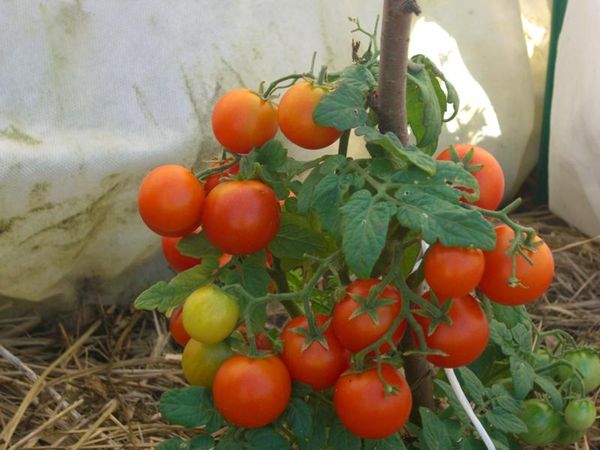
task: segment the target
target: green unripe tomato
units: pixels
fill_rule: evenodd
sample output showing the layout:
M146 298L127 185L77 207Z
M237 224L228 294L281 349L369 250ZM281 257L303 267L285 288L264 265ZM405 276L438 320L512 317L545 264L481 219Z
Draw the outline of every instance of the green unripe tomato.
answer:
M185 378L190 385L198 385L207 387L211 387L215 376L219 368L223 362L232 356L232 352L228 345L224 342L213 344L205 344L190 338L184 349L182 356L182 367Z
M236 326L239 315L239 306L234 298L211 284L195 290L185 301L182 314L184 329L192 339L207 344L215 344L220 342L229 336Z
M591 398L585 398L583 399L573 400L568 403L564 411L566 424L573 430L578 431L584 431L593 425L596 419L596 408L594 403Z
M560 431L559 435L557 437L553 442L559 444L565 445L569 445L579 441L584 437L585 433L586 432L573 430L567 426L567 424L563 422Z
M594 390L600 386L600 358L596 352L588 349L581 349L566 354L563 359L573 365L582 375L584 388L586 393ZM558 371L560 378L564 381L575 377L573 370L565 365L566 366L560 366ZM574 379L571 384L575 389L578 384Z
M523 422L527 425L529 431L518 435L521 440L530 445L539 446L547 445L556 439L560 432L561 426L561 415L551 407L547 402L537 399L530 399L524 401L522 410L520 411L519 416Z

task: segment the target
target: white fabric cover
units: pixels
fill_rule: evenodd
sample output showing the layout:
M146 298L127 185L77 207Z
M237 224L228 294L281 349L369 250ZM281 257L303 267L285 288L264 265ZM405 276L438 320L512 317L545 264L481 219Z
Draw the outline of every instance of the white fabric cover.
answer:
M219 153L210 129L210 107L225 90L240 86L256 88L260 81L307 69L314 49L320 54L317 61L337 70L350 62L350 24L345 17L359 17L364 26L370 29L383 2L296 0L217 1L203 0L113 0L35 1L7 0L0 2L0 259L0 302L21 300L68 304L76 300L128 301L142 288L167 271L159 252L159 238L144 227L136 212L136 190L145 172L163 163L200 164ZM461 110L457 120L449 124L440 144L462 141L477 142L495 152L504 166L513 191L536 158L523 156L533 132L535 96L519 4L516 0L464 1L423 0L424 14L416 21L411 50L429 55L446 73L461 95ZM300 158L314 157L321 152L295 151ZM545 8L547 1L535 0Z

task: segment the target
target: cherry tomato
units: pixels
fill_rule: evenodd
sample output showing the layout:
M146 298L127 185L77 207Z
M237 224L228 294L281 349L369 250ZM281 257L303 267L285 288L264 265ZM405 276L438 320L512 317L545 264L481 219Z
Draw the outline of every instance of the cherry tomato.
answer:
M439 367L454 368L467 365L475 361L484 351L489 339L489 323L483 310L475 298L469 295L443 300L439 302L453 301L448 314L453 324L440 323L432 334L428 335L430 319L417 314L413 315L423 330L427 346L431 349L439 350L447 354L447 356L437 355L428 355L427 359L433 364ZM416 335L414 341L418 343Z
M305 349L306 340L305 336L296 332L297 329L308 330L308 319L302 315L294 318L286 325L281 334L281 338L283 342L283 351L281 357L288 368L292 378L296 380L309 385L315 390L321 390L332 386L343 371L349 366L349 355L341 345L329 326L323 336L327 344L327 349L320 342L314 341ZM318 328L324 325L329 318L321 314L316 314L315 319Z
M501 202L504 193L505 185L504 175L501 166L493 155L481 147L465 144L458 144L453 146L461 159L472 149L475 151L469 165L482 165L481 169L472 173L479 185L480 197L473 204L482 208L490 210L495 210ZM450 149L446 149L437 156L437 160L452 160Z
M484 257L483 252L479 249L472 249L456 247L446 247L438 242L431 247L427 253L424 263L424 272L427 283L440 299L445 299L455 297L460 297L468 294L473 291L480 281L484 271Z
M206 178L204 186L205 193L207 194L218 184L239 173L239 164L235 164L222 172L217 173L210 176ZM213 167L217 167L223 164L231 162L233 160L229 159L212 165Z
M528 444L536 446L543 446L549 444L557 438L561 429L561 415L551 407L547 402L537 399L529 399L524 401L522 409L519 414L520 419L527 425L528 432L519 434L519 438Z
M240 88L228 92L221 97L214 106L212 113L212 126L213 132L218 141L226 148L234 152L241 154L249 153L254 147L260 147L275 136L278 128L277 119L277 110L274 105L260 97L257 93L245 88Z
M313 114L320 100L327 92L325 89L317 87L307 82L302 81L288 89L281 99L279 105L278 121L282 132L290 141L299 146L306 149L321 149L333 143L343 134L334 127L324 127L316 124L313 118Z
M582 377L585 392L592 392L600 386L600 358L597 353L592 350L586 349L580 349L566 354L563 359L572 364ZM564 381L569 379L573 379L572 383L573 389L578 389L579 383L574 379L575 377L571 368L566 366L561 365L558 369L559 377Z
M285 365L277 356L268 356L264 358L255 359L242 355L235 355L223 363L216 374L213 385L214 402L216 407L226 419L243 428L257 428L269 424L279 417L287 407L291 393L291 378Z
M183 255L176 247L177 244L183 237L167 237L163 236L161 244L163 254L170 267L179 272L184 271L200 263L201 259L191 257Z
M255 343L258 350L272 350L272 344L268 336L262 333L258 333L260 334L255 335ZM245 341L248 342L247 330L245 324L243 324L238 327L238 331L243 335Z
M190 339L190 337L185 330L183 326L182 317L182 307L180 306L173 311L169 320L169 325L170 333L173 338L179 345L184 346L187 344Z
M522 285L512 287L508 284L512 268L512 257L506 254L515 236L513 230L506 225L501 225L495 228L496 236L496 246L494 250L484 252L485 262L485 269L479 287L484 294L497 303L513 306L531 303L546 292L552 281L554 274L554 261L552 253L548 246L537 236L536 240L542 244L537 246L535 253L525 251L534 263L530 264L522 255L517 255L516 275Z
M581 431L572 430L564 421L561 425L559 435L555 438L553 442L558 444L567 445L572 444L579 441L584 438L585 432Z
M582 399L572 400L567 405L564 412L566 424L573 430L578 431L585 431L593 425L596 419L597 412L595 404L591 398L584 398Z
M185 330L191 338L206 344L214 344L222 341L231 334L235 328L239 315L239 307L237 302L233 297L216 287L211 285L207 285L196 290L187 298L184 304L182 313L183 323Z
M379 302L385 299L395 300L395 302L376 307L376 312L378 316L378 322L374 321L367 313L362 313L352 318L351 317L361 305L353 296L356 295L367 298L371 289L381 281L373 279L357 280L346 287L346 296L334 306L332 326L334 333L342 345L353 353L358 352L379 339L386 333L400 312L402 307L401 293L388 284L378 298ZM394 334L394 340L400 340L406 328L406 324L404 320ZM381 349L382 353L389 350L389 346L385 343Z
M388 364L383 364L381 370L383 377L388 384L395 387L398 391L391 393L386 393L384 386L378 375L376 367L361 373L349 373L341 376L335 384L334 395L334 408L339 418L349 431L360 437L368 439L382 439L399 431L407 421L412 407L412 397L410 389L405 379L395 368Z
M173 237L186 235L193 231L200 225L205 197L204 189L201 184L190 170L184 167L176 165L165 165L156 168L146 175L140 186L138 197L138 209L143 220L148 227L159 235Z
M182 367L184 376L190 385L198 385L207 387L211 387L215 376L219 368L223 362L232 356L231 350L227 344L223 342L212 344L205 344L192 339L185 346L182 356Z
M206 200L202 219L204 232L211 243L225 253L237 255L246 255L265 248L278 232L280 221L280 208L277 198L272 190L264 184L258 181L231 181L221 183L211 191Z

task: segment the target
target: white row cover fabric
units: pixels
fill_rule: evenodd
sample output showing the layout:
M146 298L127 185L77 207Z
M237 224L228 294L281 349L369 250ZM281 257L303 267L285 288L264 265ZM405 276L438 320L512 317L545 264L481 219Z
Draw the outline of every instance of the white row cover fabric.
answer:
M371 28L383 2L296 0L235 1L181 0L28 1L10 0L0 2L0 260L0 302L31 301L71 305L78 300L130 301L135 293L168 272L159 251L159 237L146 229L136 213L136 190L145 173L164 162L200 166L220 152L210 130L210 110L216 99L227 90L241 86L256 88L262 79L268 81L291 72L308 70L313 51L319 52L317 62L336 70L350 63L350 17L359 17L364 27ZM541 8L521 8L517 0L462 1L423 0L423 15L416 20L410 51L431 56L457 88L461 99L461 111L445 132L439 146L461 141L483 145L496 154L505 168L508 184L513 192L536 159L525 150L536 137L536 87L530 66L531 56L544 47L547 1L534 0ZM300 158L313 158L321 153L290 149ZM527 22L543 31L534 40L527 33Z

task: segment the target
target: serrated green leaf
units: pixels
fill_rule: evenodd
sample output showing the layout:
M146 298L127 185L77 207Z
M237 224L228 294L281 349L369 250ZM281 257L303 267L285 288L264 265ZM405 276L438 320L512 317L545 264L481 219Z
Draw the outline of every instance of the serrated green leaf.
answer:
M483 405L482 400L484 396L485 392L485 388L482 382L477 377L468 367L462 367L457 370L462 381L464 389L469 395L469 399L475 402L478 406L482 407Z
M196 386L184 388L167 391L162 394L160 401L160 412L162 417L168 422L190 428L206 424L206 418L202 408L205 402L205 388Z
M356 135L364 137L368 144L376 145L384 149L388 154L407 162L415 166L429 175L433 175L436 170L436 165L435 161L431 156L424 153L414 146L403 146L397 136L393 133L389 132L382 134L373 127L367 126L362 126L355 131Z
M549 397L550 402L555 410L561 411L564 405L564 401L561 394L555 386L553 380L544 376L536 374L534 378L534 381Z
M319 182L325 175L315 168L312 170L304 181L298 193L298 211L301 213L307 213L313 203L313 199L314 191L316 187Z
M314 410L312 426L312 433L307 440L298 440L298 445L300 450L322 450L326 448L327 436L327 430L334 419L335 415L332 408L321 403L317 403ZM313 391L306 385L302 385L302 389L308 389L309 393ZM296 393L298 383L294 383L294 392Z
M198 435L190 440L189 445L189 450L209 450L215 447L215 442L212 436L208 435Z
M516 398L522 400L526 398L526 397L533 388L535 376L535 370L525 361L516 355L510 356L510 369L512 378L512 382Z
M447 429L441 419L434 413L428 409L421 407L419 410L422 420L423 436L424 443L429 450L453 450L453 445Z
M302 399L295 397L293 397L288 405L285 415L285 419L289 425L292 432L298 439L307 439L313 434L313 417L312 410L309 405Z
M162 442L155 448L158 450L190 450L190 444L186 441L185 441L180 438L175 437Z
M342 423L339 419L336 419L332 425L329 435L328 443L333 449L340 450L360 450L362 446L362 443L360 438L350 432Z
M407 90L406 95L407 121L417 140L417 146L421 148L427 148L435 150L442 127L443 112L438 99L438 93L431 78L431 74L426 68L421 66L413 70L409 70L407 77Z
M399 434L397 433L387 438L376 440L364 439L364 450L407 450Z
M322 97L313 114L313 118L315 122L322 126L334 127L340 131L351 129L365 124L367 120L367 112L365 107L366 95L358 88L350 84L342 83L332 92Z
M530 328L526 327L523 323L517 323L511 330L511 332L513 339L516 343L519 350L524 353L529 354L532 348L532 340L533 336Z
M493 408L505 411L509 413L516 413L520 411L522 402L513 397L504 385L500 384L493 384L487 391L487 395L490 399L492 403Z
M218 257L222 255L222 252L212 245L204 233L200 232L201 233L191 233L181 239L177 244L177 249L184 255L195 258Z
M291 448L290 443L280 434L276 432L273 428L268 426L268 427L259 428L246 431L245 436L250 449L263 450L287 450Z
M283 212L281 218L281 223L277 234L268 246L275 257L281 258L296 259L302 258L304 254L316 256L321 256L327 249L327 243L322 233L312 227L306 217L291 213Z
M513 340L512 335L510 331L505 324L494 319L490 321L490 340L494 343L498 345L501 349L504 355L509 356L516 354L515 345Z
M339 207L341 196L340 180L338 176L334 174L330 174L322 178L316 186L314 191L313 204L312 206L319 216L324 229L330 231L335 229L339 219Z
M434 384L441 389L444 393L453 412L459 419L463 424L469 424L470 421L466 413L460 403L454 392L449 384L441 380L438 379L434 380Z
M377 82L372 73L365 66L359 65L353 65L343 69L340 78L343 84L348 84L362 93L365 94L372 90L377 86Z
M262 251L257 253L250 255L244 259L240 267L240 283L251 295L258 297L266 295L268 292L268 287L271 281L271 278L265 266L266 258L266 253Z
M447 117L443 117L443 121L447 122L453 119L458 112L459 104L459 98L456 90L452 84L447 80L443 73L430 59L423 55L415 55L410 59L415 63L424 65L430 74L430 78L434 84L440 107L444 115L447 110L447 105L452 105L453 109L453 113ZM446 92L443 91L438 80L440 80L445 84Z
M390 179L396 172L398 170L390 160L386 158L373 158L369 161L368 170L370 175L381 180L385 181Z
M467 436L460 442L461 448L460 446L460 450L486 450L487 448L485 444L483 441L475 439L474 437Z
M491 410L486 412L484 416L489 422L493 426L500 431L508 433L518 433L527 431L527 426L520 418L515 415L504 410Z
M393 208L389 203L382 201L376 201L368 190L361 190L354 193L347 202L340 209L342 216L342 247L348 267L360 278L368 278L383 249L386 240L389 221L393 213Z
M510 329L514 328L519 323L523 324L527 329L531 329L531 319L524 306L507 306L499 304L495 302L490 302L493 312L494 318L498 321L503 323Z

